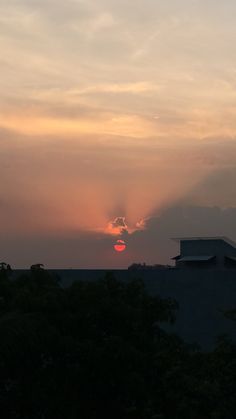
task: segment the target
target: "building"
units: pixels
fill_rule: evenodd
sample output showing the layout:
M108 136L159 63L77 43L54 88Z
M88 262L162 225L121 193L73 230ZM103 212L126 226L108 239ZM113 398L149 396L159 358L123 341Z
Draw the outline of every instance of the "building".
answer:
M225 237L187 237L182 238L178 238L172 239L180 243L180 254L171 259L175 260L176 267L181 268L217 268L215 269L224 268L236 268L236 244L232 241Z

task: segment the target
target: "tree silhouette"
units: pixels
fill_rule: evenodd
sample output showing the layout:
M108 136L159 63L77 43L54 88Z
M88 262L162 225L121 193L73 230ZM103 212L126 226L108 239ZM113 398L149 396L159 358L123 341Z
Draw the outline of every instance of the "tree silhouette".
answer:
M36 264L31 265L30 270L33 271L39 271L44 269L44 264L40 263Z
M7 270L7 267L11 265L6 264L8 263L2 262L0 264L0 270Z
M236 371L236 348L231 342L219 341L215 350L209 353L202 353L195 347L187 345L177 336L166 333L161 326L163 322L173 322L178 307L175 301L147 295L143 282L136 280L126 283L117 281L112 274L107 274L105 278L92 282L77 281L66 289L61 288L57 277L45 270L32 270L12 281L0 275L0 291L4 283L7 288L4 297L4 306L0 307L0 394L1 412L3 419L88 419L107 418L120 419L236 419L235 385Z

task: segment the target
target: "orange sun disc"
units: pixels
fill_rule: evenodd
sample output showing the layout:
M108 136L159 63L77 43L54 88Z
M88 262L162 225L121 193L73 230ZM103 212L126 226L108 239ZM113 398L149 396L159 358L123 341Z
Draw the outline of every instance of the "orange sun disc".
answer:
M124 241L122 240L117 240L116 244L114 245L114 249L118 252L122 252L126 249L126 245Z

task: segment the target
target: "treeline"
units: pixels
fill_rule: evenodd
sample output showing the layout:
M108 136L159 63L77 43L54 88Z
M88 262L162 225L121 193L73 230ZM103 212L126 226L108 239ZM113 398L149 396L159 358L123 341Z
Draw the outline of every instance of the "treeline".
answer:
M167 265L159 264L149 265L144 262L145 263L134 263L128 267L128 270L151 270L164 269L168 269L173 267L171 265Z
M39 268L12 281L8 269L0 271L0 396L1 418L6 419L152 419L236 419L235 383L236 379L236 349L233 343L225 339L219 340L215 350L209 353L202 353L197 347L189 346L176 336L166 333L161 326L162 321L173 322L178 308L176 301L150 296L146 292L143 284L139 279L126 284L117 281L111 274L96 282L76 282L68 288L61 288L59 278Z

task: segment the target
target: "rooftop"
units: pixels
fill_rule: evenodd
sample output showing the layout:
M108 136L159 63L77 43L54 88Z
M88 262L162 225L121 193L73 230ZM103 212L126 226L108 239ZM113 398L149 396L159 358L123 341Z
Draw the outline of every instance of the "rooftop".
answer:
M217 236L213 237L185 237L173 238L171 239L178 242L183 241L193 241L210 240L219 240L223 241L236 248L236 243L228 238L224 236Z

